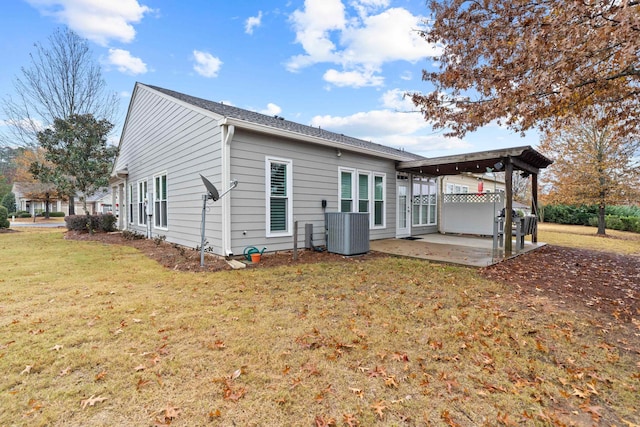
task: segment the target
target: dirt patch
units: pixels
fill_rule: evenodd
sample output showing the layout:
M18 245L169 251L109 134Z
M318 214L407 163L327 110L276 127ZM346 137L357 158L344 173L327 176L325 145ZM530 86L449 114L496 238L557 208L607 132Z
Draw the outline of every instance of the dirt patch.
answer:
M480 270L481 274L490 279L499 281L511 286L520 294L531 296L546 296L569 306L586 307L615 316L617 319L627 322L640 317L640 257L632 255L628 256L599 251L553 246L545 246L537 250L526 254Z

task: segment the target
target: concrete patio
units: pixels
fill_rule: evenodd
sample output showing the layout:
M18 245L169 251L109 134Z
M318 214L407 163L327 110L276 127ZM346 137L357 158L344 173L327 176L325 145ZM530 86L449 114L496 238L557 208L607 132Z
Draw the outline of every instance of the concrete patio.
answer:
M476 267L484 267L504 261L504 247L494 251L492 238L478 237L466 235L444 234L426 234L412 237L412 240L404 239L392 239L374 240L370 242L370 250L396 255ZM513 239L514 257L536 249L547 244L542 242L534 243L525 240L524 248L518 251L514 250L517 246Z

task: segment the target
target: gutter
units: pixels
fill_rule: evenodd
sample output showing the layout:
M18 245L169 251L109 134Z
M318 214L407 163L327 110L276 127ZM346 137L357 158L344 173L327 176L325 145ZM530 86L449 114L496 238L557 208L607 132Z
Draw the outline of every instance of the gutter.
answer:
M225 191L225 188L231 180L231 145L235 132L235 126L227 123L227 119L224 119L219 122L221 139L221 182L222 186L221 191ZM231 200L232 196L230 193L229 197L221 198L221 217L222 251L225 256L233 256L231 245Z

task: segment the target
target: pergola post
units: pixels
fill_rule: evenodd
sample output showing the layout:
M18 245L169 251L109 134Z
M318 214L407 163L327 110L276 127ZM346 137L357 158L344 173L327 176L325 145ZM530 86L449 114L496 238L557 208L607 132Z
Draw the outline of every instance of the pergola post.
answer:
M513 187L512 182L513 168L513 164L510 157L505 159L505 191L506 195L504 237L505 247L505 259L511 256L513 251L512 242L512 226L513 218L512 213L513 205L512 201L513 197Z
M539 174L535 173L531 175L532 195L532 212L537 218L538 214L538 175ZM537 225L533 228L532 237L532 243L537 243Z

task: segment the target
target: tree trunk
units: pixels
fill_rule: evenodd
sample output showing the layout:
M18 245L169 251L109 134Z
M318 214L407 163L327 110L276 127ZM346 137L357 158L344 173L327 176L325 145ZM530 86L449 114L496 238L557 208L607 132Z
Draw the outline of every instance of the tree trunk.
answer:
M597 235L603 235L603 237L606 233L605 228L605 207L604 203L599 204L598 219L598 228Z
M75 199L73 195L70 195L68 200L69 208L69 215L75 215Z
M51 193L47 192L45 194L45 218L48 219L50 218L50 194Z

